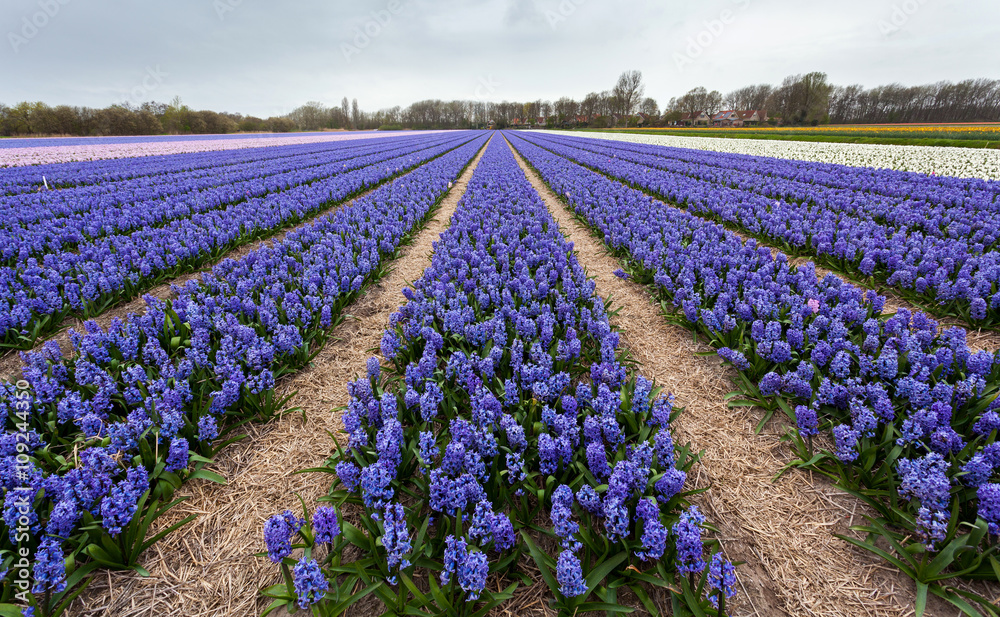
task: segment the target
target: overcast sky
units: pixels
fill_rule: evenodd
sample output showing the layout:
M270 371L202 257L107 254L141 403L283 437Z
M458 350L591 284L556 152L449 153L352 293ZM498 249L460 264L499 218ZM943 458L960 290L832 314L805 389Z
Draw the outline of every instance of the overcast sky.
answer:
M806 3L800 0L709 0L694 2L651 0L237 0L1 0L0 5L0 104L39 99L48 103L103 107L123 100L168 102L177 95L190 107L264 116L283 114L312 99L336 106L344 95L357 100L368 111L428 98L518 101L575 97L610 88L622 70L641 69L648 94L662 104L698 85L725 92L750 83L778 83L789 74L823 70L834 84L860 83L866 86L897 82L910 85L975 77L1000 78L996 47L1000 23L996 0L844 0Z

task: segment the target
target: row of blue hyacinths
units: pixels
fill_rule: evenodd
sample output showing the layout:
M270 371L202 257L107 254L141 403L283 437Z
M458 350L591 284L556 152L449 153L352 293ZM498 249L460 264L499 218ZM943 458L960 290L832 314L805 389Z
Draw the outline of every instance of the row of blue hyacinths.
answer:
M705 520L682 487L695 457L686 446L675 447L669 423L678 412L650 381L629 372L605 304L503 140L493 138L447 230L436 244L431 266L405 295L408 300L392 317L380 345L387 368L371 357L366 376L349 384L350 402L342 416L349 442L328 464L337 477L324 507L300 520L289 510L268 520L264 533L270 559L283 566L285 581L266 590L274 608L295 602L317 615L339 615L367 594L375 594L391 614L482 615L511 598L516 585L529 581L517 565L530 556L551 592L551 605L565 616L591 611L623 612L616 590L627 586L651 614L661 614L651 590L659 589L673 615L724 614L726 598L734 593L735 571L719 552L709 557L703 533ZM347 505L357 524L341 520L335 508ZM351 545L362 551L358 559L345 561Z
M147 539L152 521L177 502L171 496L183 481L198 477L223 480L202 468L244 422L268 420L285 405L275 394L275 380L309 362L341 319L345 308L365 286L381 277L403 242L419 227L488 138L466 134L472 139L350 204L236 260L225 260L198 281L189 281L171 302L147 298L147 312L115 323L106 331L89 322L86 334L72 334L73 352L65 359L52 341L39 353L27 354L23 385L0 383L0 416L6 424L0 439L0 485L4 489L3 519L0 523L0 615L19 610L26 598L37 617L57 615L83 587L87 575L98 566L143 570L136 564L142 550L189 518ZM18 581L32 581L29 597ZM31 563L29 575L21 560Z
M794 254L807 255L867 285L884 284L910 300L943 317L959 317L978 327L1000 327L1000 200L1000 181L931 177L920 174L710 152L695 153L663 147L548 135L530 138L534 143L702 216L721 222ZM677 151L688 161L677 161Z
M922 613L929 592L945 598L970 615L1000 613L991 600L954 586L951 578L1000 580L1000 444L996 443L1000 422L1000 360L996 352L971 352L961 327L937 332L937 324L922 313L903 310L892 316L882 315L885 297L851 286L832 274L819 279L812 263L797 268L752 240L745 242L721 226L671 206L557 155L556 151L532 145L534 138L513 137L514 144L555 190L605 239L637 280L652 285L675 320L706 336L726 361L738 369L742 398L731 402L768 410L760 426L777 410L783 410L797 428L787 436L800 457L791 464L822 470L875 509L870 525L860 527L868 541L843 538L887 559L917 582L916 613ZM813 451L813 437L820 433L830 450Z

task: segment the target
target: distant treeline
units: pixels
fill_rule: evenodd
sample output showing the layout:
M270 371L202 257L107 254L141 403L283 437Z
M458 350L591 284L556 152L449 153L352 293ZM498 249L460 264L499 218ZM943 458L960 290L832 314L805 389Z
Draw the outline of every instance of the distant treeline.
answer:
M835 87L830 97L830 120L834 123L926 123L1000 121L1000 80L982 79L970 80L953 83L945 81L927 85L910 87L894 84L867 89L859 85Z
M624 126L661 126L677 122L683 114L704 111L710 115L721 110L765 110L770 123L791 125L899 123L942 123L1000 121L1000 79L970 79L955 83L944 81L920 86L886 85L870 88L829 84L825 73L817 72L786 77L780 85L760 84L743 87L726 94L700 87L669 100L662 110L655 100L644 96L645 88L640 71L625 71L612 89L587 94L580 100L564 96L555 101L495 102L464 100L445 101L433 99L367 113L345 96L338 107L310 101L286 115L264 119L235 113L192 110L176 98L170 103L147 102L139 106L124 104L101 109L61 105L53 108L41 102L23 102L9 107L0 102L0 136L69 135L89 136L309 131L329 129L423 129L504 127L532 125L561 126L584 124L601 127Z
M41 135L108 136L172 134L210 134L239 132L284 132L296 130L296 125L286 117L259 118L237 114L192 110L176 99L170 104L148 102L140 106L116 105L102 109L62 105L53 107L41 102L25 102L9 107L0 103L0 135L9 136Z
M698 88L677 99L671 99L668 109L684 112L703 110L712 113L721 109L764 109L771 118L780 120L786 125L809 124L954 123L1000 121L1000 79L970 79L956 83L945 81L920 86L884 85L868 89L860 85L843 86L830 84L825 73L815 72L786 77L780 86L761 84L744 87L723 95L716 91L707 94L704 88Z

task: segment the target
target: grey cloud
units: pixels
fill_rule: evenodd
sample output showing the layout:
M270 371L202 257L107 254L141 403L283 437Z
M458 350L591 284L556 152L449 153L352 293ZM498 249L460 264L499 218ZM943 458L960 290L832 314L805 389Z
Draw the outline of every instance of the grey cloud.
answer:
M50 0L5 0L0 6L0 103L32 100L102 107L117 101L141 84L150 69L158 66L168 75L147 94L164 102L179 94L192 107L266 115L285 112L311 99L334 105L347 95L369 110L431 98L473 98L482 79L499 84L488 93L491 100L526 100L582 97L589 91L609 88L623 69L643 70L649 95L663 102L698 85L724 92L749 83L778 82L788 74L825 70L834 83L920 83L977 76L999 78L992 37L997 25L991 0L933 2L929 0L845 0L835 4L780 0L717 0L701 3L665 3L659 0L376 0L347 1L203 0L68 0L29 38L20 31ZM693 63L679 71L672 56L728 10L736 14ZM402 6L387 22L384 18L392 1ZM355 45L356 36L368 30L366 45ZM359 53L345 57L344 45L354 45ZM896 29L886 35L879 28L884 22ZM25 39L15 49L10 35Z

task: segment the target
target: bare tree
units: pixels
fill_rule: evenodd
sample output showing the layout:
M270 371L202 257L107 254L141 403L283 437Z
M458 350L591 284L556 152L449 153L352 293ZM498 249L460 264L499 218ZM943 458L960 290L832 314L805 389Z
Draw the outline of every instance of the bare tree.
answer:
M642 71L634 70L623 72L619 77L617 82L612 92L617 101L621 113L626 116L630 116L634 113L642 98L645 91L645 87L642 81Z
M704 108L707 114L711 116L720 110L722 105L722 96L720 92L714 90L708 94L705 99Z
M580 105L579 110L581 114L590 117L598 113L599 113L600 101L601 94L595 92L591 92L586 95Z
M351 115L352 129L357 130L361 122L361 112L356 98L352 99Z
M579 106L575 100L567 97L562 97L555 102L554 106L554 110L559 122L561 122L573 119L577 114Z
M653 117L659 116L659 107L656 101L652 97L648 97L642 100L640 107L641 112Z
M541 115L547 119L552 115L553 111L553 107L551 101L543 101L540 106L540 111Z
M703 87L697 87L690 90L676 100L677 110L685 113L692 114L705 110L706 99L708 94L707 90Z
M311 101L297 108L289 114L289 118L294 122L299 130L314 131L324 127L327 121L328 115L326 106L319 102Z

